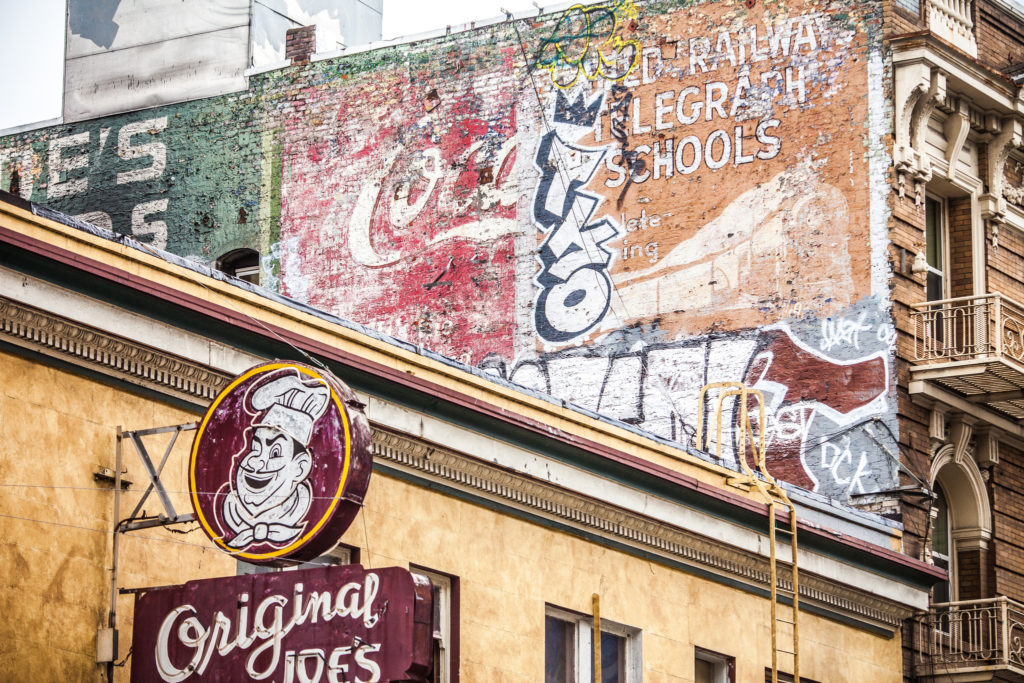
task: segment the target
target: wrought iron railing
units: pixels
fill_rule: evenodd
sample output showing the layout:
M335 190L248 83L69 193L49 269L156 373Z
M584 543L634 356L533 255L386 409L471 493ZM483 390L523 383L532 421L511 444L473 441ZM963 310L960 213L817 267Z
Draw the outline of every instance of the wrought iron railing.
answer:
M949 673L959 669L982 667L1016 668L1024 672L1024 605L1006 597L935 604L929 612L918 619L916 661L919 675Z
M1024 364L1024 306L1000 293L971 297L964 297L923 303L912 306L911 317L914 335L913 360L919 362L973 360L998 357L1008 357Z

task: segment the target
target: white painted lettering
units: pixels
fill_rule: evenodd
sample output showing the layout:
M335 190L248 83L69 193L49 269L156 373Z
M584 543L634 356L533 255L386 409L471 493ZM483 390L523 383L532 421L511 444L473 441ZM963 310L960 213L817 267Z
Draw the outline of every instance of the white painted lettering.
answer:
M145 133L154 135L166 129L168 121L167 116L125 124L118 132L118 156L124 160L130 160L148 157L152 160L149 166L125 172L119 172L116 177L116 184L123 184L154 179L162 175L166 166L166 147L163 142L153 141L132 145L131 137ZM106 135L101 135L101 152Z
M90 164L87 154L78 154L71 156L64 156L64 151L70 148L83 146L89 142L90 136L89 131L77 134L59 138L51 141L48 156L49 178L47 193L48 199L53 199L78 194L88 189L88 177L68 179L63 175L78 168L85 168Z

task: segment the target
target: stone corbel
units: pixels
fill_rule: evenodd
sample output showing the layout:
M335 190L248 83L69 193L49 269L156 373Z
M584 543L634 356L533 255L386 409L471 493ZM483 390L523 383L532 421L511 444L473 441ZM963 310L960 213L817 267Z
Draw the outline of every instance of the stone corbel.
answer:
M1007 212L1004 194L1004 173L1005 165L1011 151L1021 146L1023 130L1021 121L1015 118L1004 118L1001 123L1000 129L993 139L989 141L987 152L987 192L979 197L980 214L988 229L990 241L993 247L998 246L998 228L1005 222Z
M915 204L920 205L924 200L924 186L931 178L930 164L924 150L924 142L928 121L936 107L946 101L946 75L939 69L924 63L899 65L896 75L897 126L894 159L896 174L896 189L901 199L906 196L908 182L913 184Z
M999 228L1005 223L1005 217L1006 213L1004 201L1001 207L990 211L988 216L984 218L988 240L993 249L998 247ZM982 215L985 216L985 211L984 204L982 204Z
M957 464L962 465L969 455L969 446L973 433L974 420L966 415L956 415L951 421L949 433L950 441L954 447L954 460Z
M946 416L944 412L937 407L933 407L930 412L929 429L929 438L932 452L946 442Z
M991 427L983 427L976 430L976 434L975 457L979 466L983 470L987 470L999 463L999 431Z
M965 98L957 98L951 111L944 125L944 132L948 142L945 155L948 166L948 178L954 179L959 158L971 128L970 123L970 108Z

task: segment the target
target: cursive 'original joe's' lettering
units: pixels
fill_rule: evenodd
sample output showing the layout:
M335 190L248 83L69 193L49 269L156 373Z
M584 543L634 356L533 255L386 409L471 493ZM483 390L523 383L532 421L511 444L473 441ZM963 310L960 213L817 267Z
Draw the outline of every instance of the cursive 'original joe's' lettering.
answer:
M194 674L202 676L215 654L224 657L234 650L251 650L245 662L246 673L254 680L263 680L274 674L281 662L282 641L291 630L306 623L328 622L336 618L360 620L366 629L374 627L381 615L373 606L379 587L379 576L368 572L363 583L353 582L344 584L336 592L324 591L304 595L302 582L295 584L291 598L278 594L266 596L255 608L250 622L249 593L242 593L238 600L237 625L221 611L215 613L208 625L201 622L193 605L185 604L173 609L162 621L156 643L156 663L160 678L170 683L184 681ZM340 663L351 654L356 666L364 670L368 678L355 680L371 683L380 680L380 667L368 655L380 650L380 645L360 641L334 648L327 660L327 681L348 680L337 675L348 671L348 664ZM172 661L171 650L173 638L193 653L191 659L182 667ZM286 653L285 681L289 679L295 665L294 653ZM317 680L322 669L318 669Z

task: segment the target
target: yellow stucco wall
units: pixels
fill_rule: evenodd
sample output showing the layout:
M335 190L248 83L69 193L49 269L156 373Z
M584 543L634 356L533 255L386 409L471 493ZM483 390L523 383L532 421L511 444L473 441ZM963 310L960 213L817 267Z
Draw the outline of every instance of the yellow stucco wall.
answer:
M4 435L0 442L0 563L0 681L100 681L102 668L95 663L96 629L106 626L109 603L114 487L94 481L93 474L99 466L114 469L117 427L137 429L195 421L195 414L9 353L0 352L0 424ZM233 561L208 547L198 532L183 536L155 529L130 533L123 542L119 587L150 586L192 578L215 576L233 571ZM133 485L122 501L122 518L130 513L148 482L135 452L125 449L125 462ZM182 439L165 471L168 489L182 492L189 439ZM130 635L132 596L119 598L119 627L124 638ZM150 455L159 460L168 439L155 436ZM172 497L179 510L189 512L187 496L177 493ZM152 497L145 508L152 513L161 512L158 501ZM127 643L122 643L121 656L127 652Z
M461 680L467 683L511 681L529 683L543 680L545 603L587 613L593 593L600 593L602 617L642 629L644 682L651 683L692 681L694 644L737 657L737 681L762 683L764 667L770 663L769 603L763 598L378 473L373 477L364 509L343 540L360 548L365 567L420 565L459 577L461 593ZM97 466L113 467L117 426L138 429L195 421L197 415L141 395L15 355L0 352L0 421L6 438L0 440L0 547L4 578L0 594L0 680L102 680L102 667L94 663L95 629L107 625L113 489L92 479ZM900 643L810 615L802 616L802 674L822 682L900 681ZM158 528L128 533L122 542L119 587L163 585L235 573L234 561L213 548L198 530L181 536ZM178 511L190 511L185 491L189 434L185 434L172 455L164 475ZM133 485L122 501L122 518L130 512L147 482L136 455L127 447L124 456ZM122 596L118 603L122 658L130 645L133 597ZM150 454L159 460L168 437L153 437ZM154 497L145 506L151 514L160 510ZM118 670L116 680L128 681L128 667Z
M580 612L590 612L592 593L601 595L601 617L642 629L644 683L693 681L693 645L736 656L738 683L763 683L765 666L770 666L770 605L766 599L474 504L440 495L400 480L374 475L363 512L345 538L363 549L363 565L383 566L415 564L458 576L461 584L462 681L536 683L543 680L545 602ZM824 683L901 681L900 639L888 639L805 613L801 615L801 674Z

